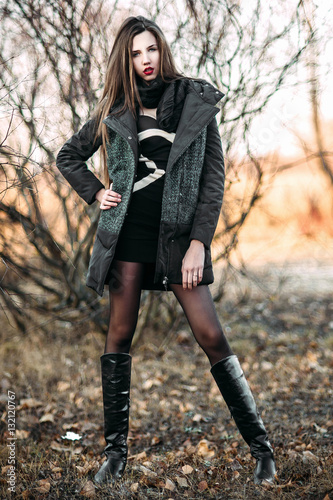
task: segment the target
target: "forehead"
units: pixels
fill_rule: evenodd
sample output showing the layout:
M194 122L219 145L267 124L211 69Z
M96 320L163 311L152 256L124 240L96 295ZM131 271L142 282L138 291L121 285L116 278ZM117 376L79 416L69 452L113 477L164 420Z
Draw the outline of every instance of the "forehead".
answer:
M132 50L135 51L144 49L152 45L157 44L157 41L154 35L149 31L144 31L133 38Z

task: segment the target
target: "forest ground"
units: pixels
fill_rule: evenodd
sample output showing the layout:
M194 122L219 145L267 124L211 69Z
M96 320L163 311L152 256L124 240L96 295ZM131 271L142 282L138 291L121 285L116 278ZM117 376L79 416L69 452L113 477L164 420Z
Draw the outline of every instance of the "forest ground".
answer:
M102 460L100 453L104 447L99 357L103 351L104 336L87 327L76 328L66 323L56 322L50 335L32 330L25 336L15 332L2 318L0 362L3 369L0 380L1 396L1 498L48 499L82 498L147 499L295 499L333 500L333 416L332 412L333 332L333 305L326 287L305 286L302 281L297 291L288 289L288 279L272 293L270 285L277 275L273 268L270 272L254 270L251 276L256 292L244 281L225 295L217 306L218 313L234 352L238 355L252 389L275 451L278 470L277 484L273 487L254 486L252 479L254 461L238 432L211 376L207 359L193 339L185 319L172 331L162 335L157 326L147 328L132 352L133 360L128 463L124 477L119 483L97 490L91 480ZM16 446L15 495L8 491L9 466L8 394L15 394ZM63 438L69 430L81 438L75 442Z

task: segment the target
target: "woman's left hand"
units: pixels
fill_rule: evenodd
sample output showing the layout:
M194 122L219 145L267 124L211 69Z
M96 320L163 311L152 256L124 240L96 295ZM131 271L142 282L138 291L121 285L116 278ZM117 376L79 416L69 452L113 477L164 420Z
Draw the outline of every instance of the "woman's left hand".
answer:
M182 261L182 281L183 289L192 289L192 286L197 286L197 284L201 282L203 276L203 272L205 256L205 252L204 245L201 241L197 240L191 240L190 245Z

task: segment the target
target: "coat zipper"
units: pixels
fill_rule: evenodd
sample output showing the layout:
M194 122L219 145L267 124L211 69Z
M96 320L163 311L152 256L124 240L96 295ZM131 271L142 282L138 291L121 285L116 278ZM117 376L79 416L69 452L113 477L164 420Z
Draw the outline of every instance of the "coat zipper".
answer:
M176 231L176 226L171 236L171 239L169 247L168 252L167 264L166 271L163 281L163 285L165 286L165 290L168 291L168 279L169 281L168 274L170 262L170 245L174 243L174 238ZM184 172L182 171L180 183L181 187L183 184ZM178 203L177 210L177 222L180 208L180 203ZM180 195L181 197L181 192Z
M166 275L163 280L163 284L165 288L165 291L168 291L168 278Z
M167 287L168 285L168 281L169 279L167 275L168 275L170 256L170 252L168 249L168 257L166 270L164 278L162 282L164 286L166 291L168 291ZM199 136L202 131L210 122L210 120L213 119L215 115L214 114L213 118L210 117L210 119L205 121L204 125L202 126L200 130L194 137L191 141L190 143L192 143ZM178 154L173 163L174 165L176 162L183 153L185 151L186 147L180 152L182 153ZM178 220L179 208L179 204L178 202L177 213L177 222ZM181 184L182 186L183 173L183 171L180 185ZM171 237L173 238L175 234L175 229ZM171 239L171 243L173 243L175 239Z

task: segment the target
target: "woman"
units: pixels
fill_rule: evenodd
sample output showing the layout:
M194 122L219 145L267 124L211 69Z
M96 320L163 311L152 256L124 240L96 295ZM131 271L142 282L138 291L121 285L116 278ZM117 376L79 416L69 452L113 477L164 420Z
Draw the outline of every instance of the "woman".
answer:
M110 305L110 320L104 353L101 358L106 459L94 479L99 484L121 477L126 466L131 366L130 348L136 325L142 289L172 291L182 306L195 337L210 361L212 374L241 433L257 462L254 474L255 484L261 484L263 480L274 482L275 468L273 452L250 390L236 356L232 352L219 322L208 286L213 280L210 247L220 212L224 186L224 164L221 143L215 116L223 94L205 81L186 78L177 72L169 47L160 29L155 23L140 16L126 19L117 34L108 62L104 90L93 117L64 144L57 157L57 167L80 196L89 204L97 200L100 204L101 213L87 277L87 285L101 295L105 284L109 285ZM105 167L107 189L86 166L85 162L100 146Z

